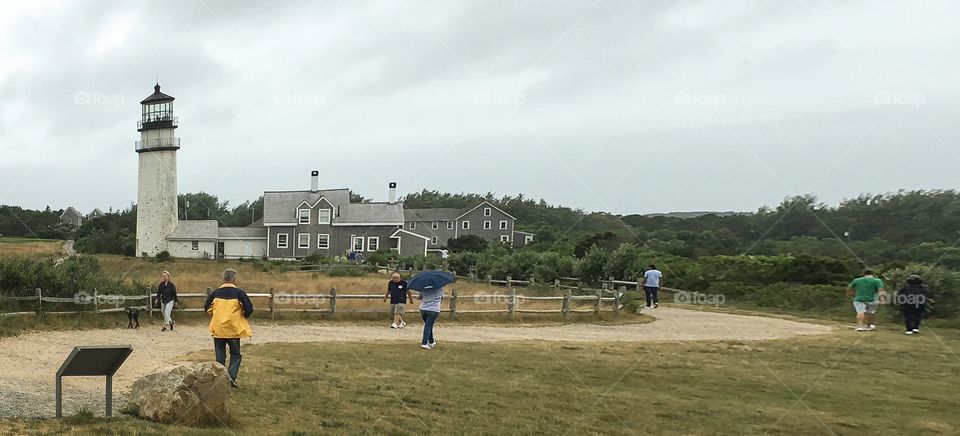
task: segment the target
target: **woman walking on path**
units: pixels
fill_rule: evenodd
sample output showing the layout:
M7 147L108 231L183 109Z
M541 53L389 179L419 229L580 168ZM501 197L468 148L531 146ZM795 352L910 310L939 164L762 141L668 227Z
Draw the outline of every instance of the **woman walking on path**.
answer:
M172 311L175 305L178 301L175 284L170 279L170 273L164 270L161 275L161 281L158 287L156 297L156 304L160 306L164 319L164 325L161 331L167 331L168 327L172 332L175 323L172 319Z
M420 291L420 300L421 298L420 310L421 316L424 322L424 326L421 344L421 349L431 349L436 347L436 343L433 332L435 324L440 314L443 295L443 288L437 288L433 289Z
M897 299L904 317L905 327L905 334L920 334L920 324L928 304L933 302L931 293L927 285L923 284L922 278L917 275L912 275L906 279L906 285L898 290Z

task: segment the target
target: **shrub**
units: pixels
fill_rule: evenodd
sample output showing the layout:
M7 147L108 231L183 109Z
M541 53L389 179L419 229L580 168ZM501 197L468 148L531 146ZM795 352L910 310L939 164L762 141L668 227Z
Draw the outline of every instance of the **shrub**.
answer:
M159 262L172 262L173 258L172 257L168 251L165 250L160 252L155 256L155 259Z

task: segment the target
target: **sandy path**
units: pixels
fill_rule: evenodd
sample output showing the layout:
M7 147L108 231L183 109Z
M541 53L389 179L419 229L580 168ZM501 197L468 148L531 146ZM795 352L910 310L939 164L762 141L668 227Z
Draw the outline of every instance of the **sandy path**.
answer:
M54 374L63 360L76 345L131 345L135 351L116 374L114 391L118 398L117 404L123 405L123 396L137 378L170 363L178 356L197 350L210 350L212 359L212 342L204 326L184 326L171 333L162 333L152 329L127 330L123 329L28 333L17 337L0 339L0 399L0 416L52 416L54 409ZM439 343L533 340L581 342L641 342L709 340L766 340L826 333L833 329L827 326L763 317L726 314L667 308L646 311L657 319L653 323L615 326L580 324L539 327L446 326L441 321L436 332ZM420 324L412 324L402 330L393 330L386 327L316 324L297 325L254 324L254 338L243 341L243 345L276 342L362 341L407 340L415 347L419 340ZM81 405L103 413L103 378L64 378L65 414Z

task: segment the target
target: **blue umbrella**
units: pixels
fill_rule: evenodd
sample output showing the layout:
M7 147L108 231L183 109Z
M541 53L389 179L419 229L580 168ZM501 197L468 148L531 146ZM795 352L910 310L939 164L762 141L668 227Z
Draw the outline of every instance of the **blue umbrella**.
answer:
M447 272L434 270L425 270L415 275L408 283L408 288L417 291L427 291L441 288L455 281L456 277L452 274Z

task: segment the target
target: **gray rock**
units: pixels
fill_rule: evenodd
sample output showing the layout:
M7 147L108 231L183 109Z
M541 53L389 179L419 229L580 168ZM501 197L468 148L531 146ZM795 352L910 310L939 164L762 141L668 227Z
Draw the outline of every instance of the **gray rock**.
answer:
M216 362L178 364L146 375L134 382L129 398L128 408L131 412L143 418L163 423L196 426L225 424L229 418L227 404L231 391L229 376L224 367Z

